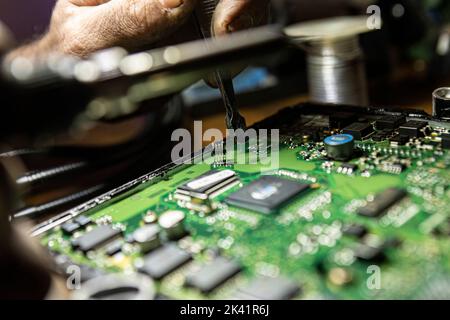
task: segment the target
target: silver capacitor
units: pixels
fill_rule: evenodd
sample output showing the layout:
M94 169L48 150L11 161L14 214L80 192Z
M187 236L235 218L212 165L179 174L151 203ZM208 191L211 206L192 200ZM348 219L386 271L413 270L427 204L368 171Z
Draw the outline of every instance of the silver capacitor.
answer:
M159 218L159 224L162 229L166 235L167 238L171 240L178 240L186 234L186 230L184 225L185 217L185 212L178 210L174 210L172 211L168 211L162 214Z
M135 243L139 245L141 252L145 253L155 249L161 245L160 234L160 227L156 224L152 224L150 225L146 225L136 230L133 234L133 238Z

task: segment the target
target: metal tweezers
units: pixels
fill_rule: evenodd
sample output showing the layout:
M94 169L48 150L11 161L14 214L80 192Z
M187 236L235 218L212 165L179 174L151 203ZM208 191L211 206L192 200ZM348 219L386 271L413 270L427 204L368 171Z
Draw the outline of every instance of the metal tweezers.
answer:
M214 72L217 85L221 93L223 102L226 110L226 125L228 129L245 129L246 125L245 120L239 112L238 110L236 97L231 75L223 69L218 69ZM194 19L200 34L203 39L211 38L212 34L212 21L214 13L218 0L204 0L199 3L194 15Z

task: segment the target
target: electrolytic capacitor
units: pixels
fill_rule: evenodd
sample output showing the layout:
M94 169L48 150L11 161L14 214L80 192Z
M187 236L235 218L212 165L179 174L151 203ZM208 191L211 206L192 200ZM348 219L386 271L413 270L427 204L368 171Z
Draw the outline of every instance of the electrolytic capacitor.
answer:
M352 135L346 134L338 134L340 135L335 135L327 137L324 141L328 157L333 160L344 161L349 160L352 156L354 152L354 139Z
M156 224L150 224L152 225L147 225L140 228L135 231L133 235L134 240L140 247L141 252L145 253L154 249L155 249L161 245L161 242L159 237L160 231L160 227Z
M442 87L444 88L439 88L434 91L433 94L433 116L440 117L450 117L450 87Z
M172 211L168 211L162 214L159 219L159 224L164 231L168 239L173 240L178 240L186 234L186 230L184 226L185 214L183 211L176 210Z

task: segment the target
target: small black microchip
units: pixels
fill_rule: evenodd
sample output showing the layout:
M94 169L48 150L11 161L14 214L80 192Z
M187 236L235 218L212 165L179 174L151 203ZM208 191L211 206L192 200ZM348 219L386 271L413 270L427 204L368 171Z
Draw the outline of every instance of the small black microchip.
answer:
M235 298L242 300L288 300L293 298L299 294L301 289L299 285L295 282L283 277L274 278L268 277L258 277L251 282L248 286L244 288L239 290Z
M420 130L422 129L428 125L428 123L423 121L418 121L412 120L400 126L399 130L399 134L402 135L415 138L424 136L423 132Z
M344 112L332 112L334 113L329 116L329 127L334 128L340 129L348 125L357 120L357 115L352 113Z
M408 142L410 138L408 136L402 135L397 135L391 138L390 139L391 144L398 145L404 145Z
M188 262L192 259L191 255L187 252L182 250L176 244L170 243L165 245L145 256L144 260L144 264L139 270L139 271L148 275L154 279L159 280L166 276Z
M404 116L387 116L376 121L375 125L378 131L379 130L388 129L392 130L396 129L407 120Z
M92 220L90 218L83 215L77 217L73 220L77 223L82 227L84 227L91 223Z
M386 256L385 255L382 246L378 247L374 247L363 244L358 244L354 250L355 257L356 257L360 260L370 262L380 262L384 260Z
M372 124L368 123L356 122L344 128L343 131L344 134L349 134L353 136L355 140L361 140L365 137L372 133L374 130Z
M450 149L450 134L443 134L441 136L442 142L441 142L443 150L444 149Z
M229 204L267 214L272 212L279 208L297 195L309 189L309 185L296 182L272 176L264 176L244 187L238 191L230 195L225 201Z
M407 192L405 190L396 188L389 188L376 196L374 200L369 202L366 206L363 207L358 210L358 214L363 216L372 217L378 217L382 215L387 210L394 205L407 196Z
M64 234L71 235L80 229L82 227L77 223L73 222L69 221L70 222L65 223L61 226L61 230L62 230Z
M86 252L97 248L118 237L122 234L122 230L115 229L107 225L103 225L105 226L100 226L93 230L85 234L79 238L77 238L75 244L81 251Z
M105 252L108 256L112 256L122 251L123 241L121 240L117 240L107 246Z
M379 142L384 140L387 139L387 136L384 134L380 132L375 134L371 137L373 141Z
M209 293L211 292L241 271L241 266L237 262L221 257L217 257L211 263L204 266L198 271L192 274L187 276L186 281L186 285L197 289L204 293Z
M344 234L350 236L352 236L360 238L366 234L367 233L367 229L365 226L357 224L351 224L344 226L343 231Z

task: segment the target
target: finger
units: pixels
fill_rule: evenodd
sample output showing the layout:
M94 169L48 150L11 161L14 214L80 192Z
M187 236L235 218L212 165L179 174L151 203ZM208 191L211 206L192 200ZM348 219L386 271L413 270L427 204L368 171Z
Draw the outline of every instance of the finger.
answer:
M213 28L215 35L221 35L258 26L267 20L268 0L221 0L216 9L213 21Z
M95 6L103 4L112 0L69 0L69 2L75 5L80 6Z
M118 7L114 8L119 14L114 14L115 24L122 30L118 30L119 34L122 32L126 38L134 41L138 39L146 43L151 43L166 37L171 34L187 20L193 11L197 0L122 0L117 2Z

